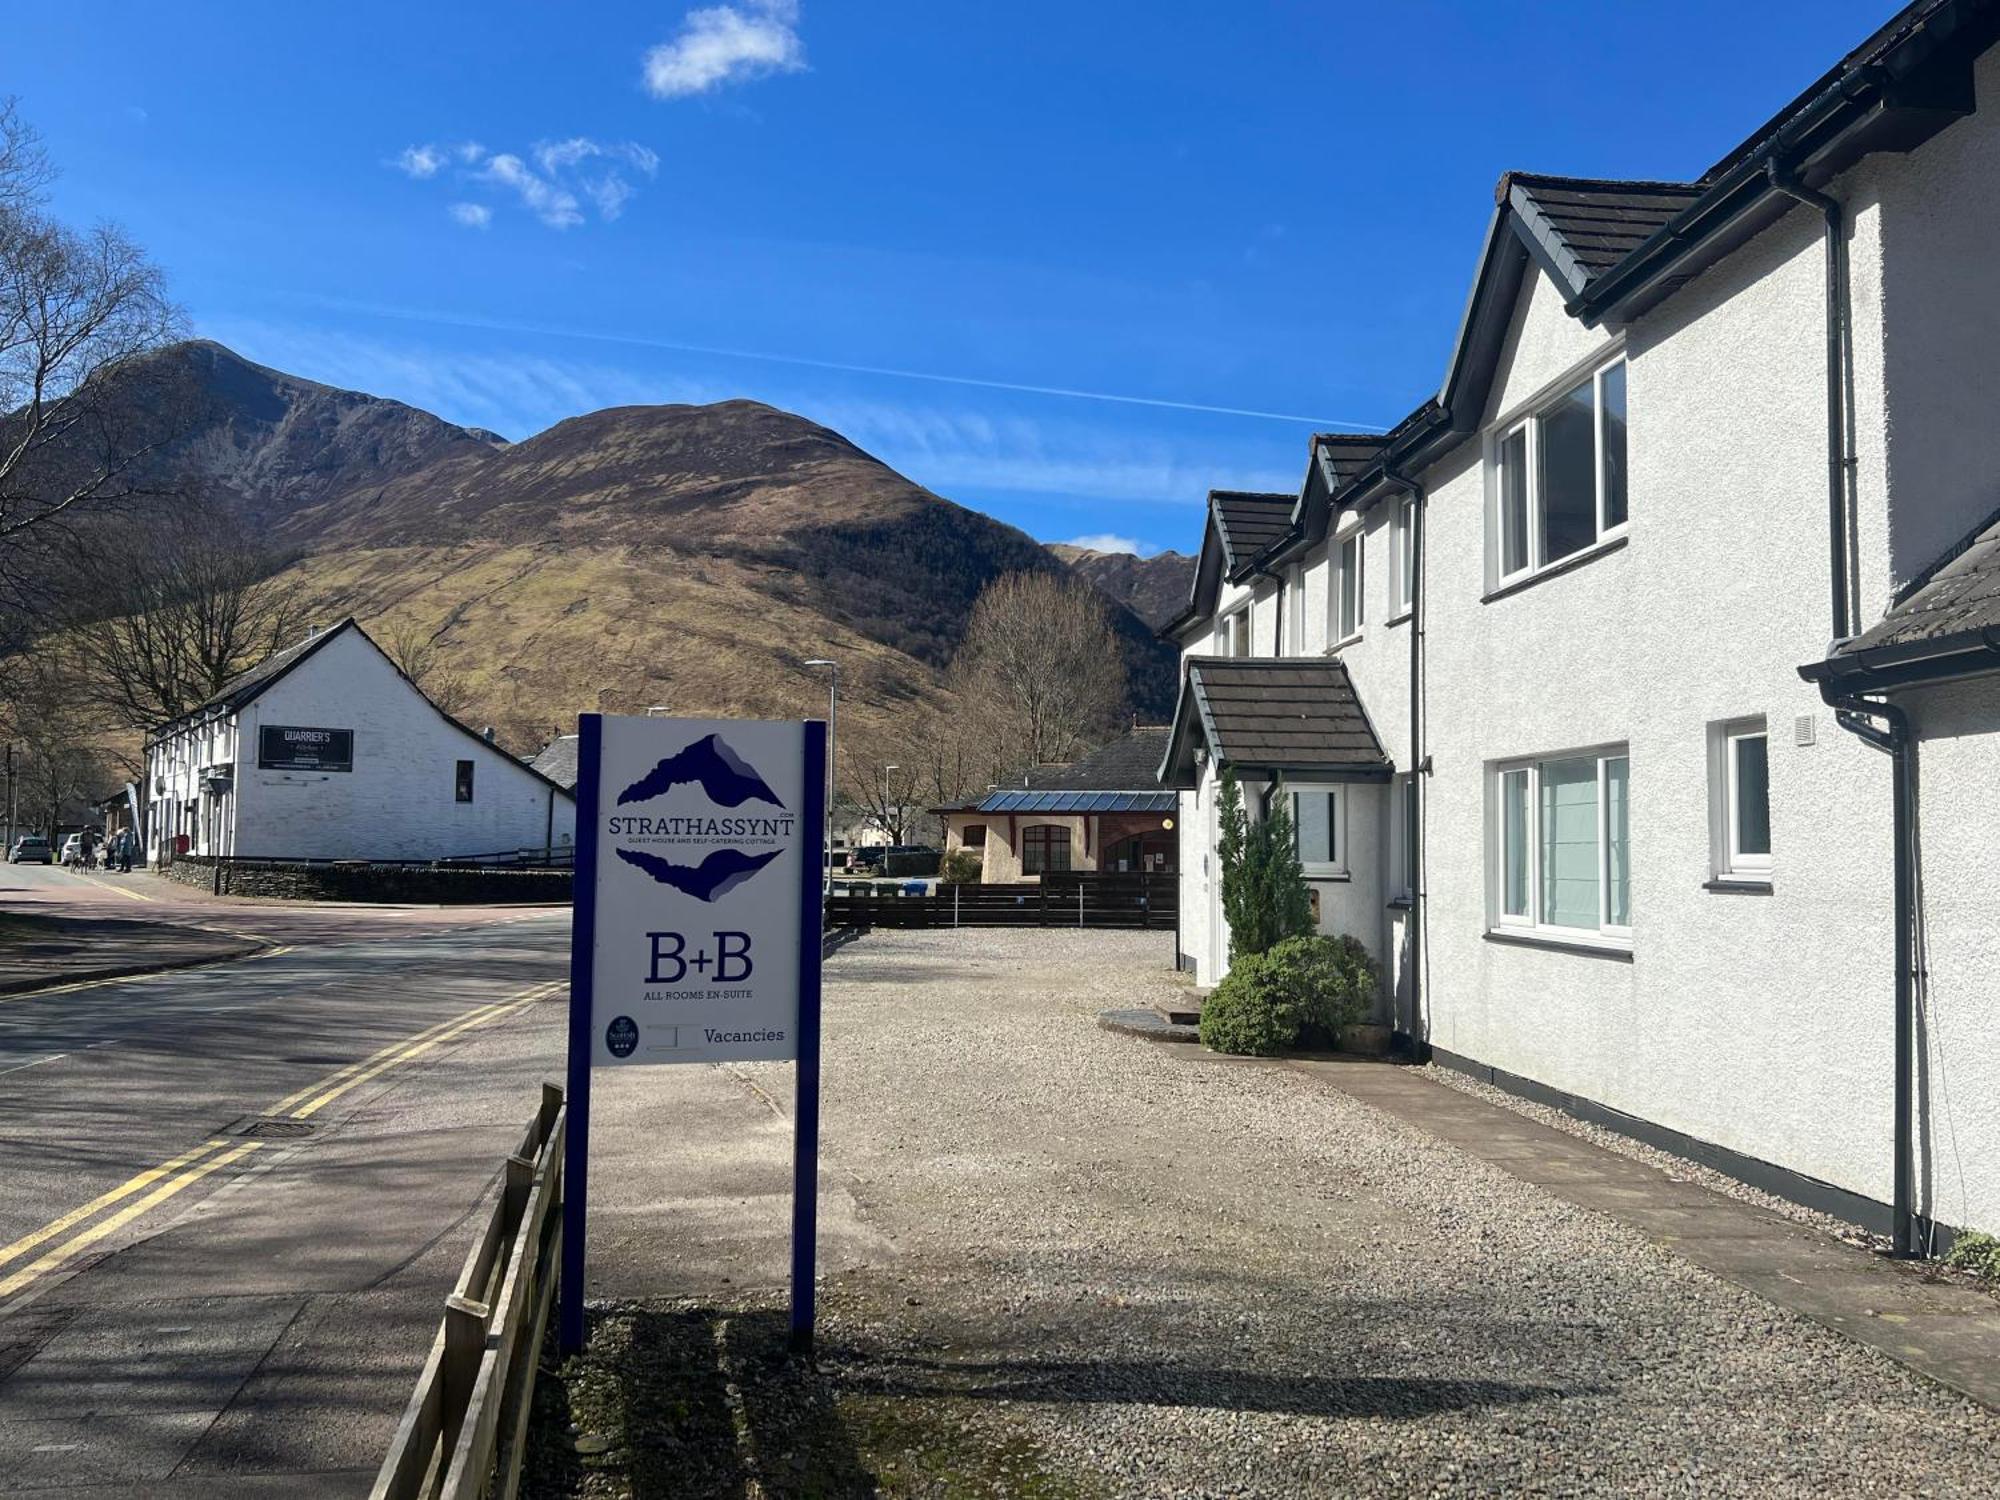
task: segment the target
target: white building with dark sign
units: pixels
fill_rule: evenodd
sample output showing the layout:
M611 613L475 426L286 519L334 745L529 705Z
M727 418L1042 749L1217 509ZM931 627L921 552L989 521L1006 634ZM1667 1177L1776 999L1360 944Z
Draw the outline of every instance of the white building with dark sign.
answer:
M559 854L573 848L575 815L572 793L437 708L351 618L276 654L230 683L200 708L157 729L147 743L148 852L157 864L182 854L289 859L429 860L543 851Z

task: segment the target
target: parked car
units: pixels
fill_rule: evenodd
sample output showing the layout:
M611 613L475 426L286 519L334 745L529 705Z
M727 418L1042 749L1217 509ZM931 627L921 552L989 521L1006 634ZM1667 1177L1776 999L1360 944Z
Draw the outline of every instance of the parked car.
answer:
M35 863L46 865L53 863L53 852L49 841L45 836L30 834L19 838L9 854L9 862L14 864Z
M65 838L60 848L57 862L66 867L74 867L81 866L83 862L83 835L79 833L72 833Z
M866 846L854 848L850 853L850 869L859 874L873 874L880 871L886 850L883 846Z

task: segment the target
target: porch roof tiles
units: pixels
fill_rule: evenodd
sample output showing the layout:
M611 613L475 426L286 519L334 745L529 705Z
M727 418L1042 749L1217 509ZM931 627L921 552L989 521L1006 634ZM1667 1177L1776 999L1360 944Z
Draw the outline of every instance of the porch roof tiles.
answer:
M1385 779L1392 768L1344 665L1338 657L1279 659L1190 657L1161 781L1178 786L1192 785L1192 751L1198 739L1215 759L1239 770L1347 780Z

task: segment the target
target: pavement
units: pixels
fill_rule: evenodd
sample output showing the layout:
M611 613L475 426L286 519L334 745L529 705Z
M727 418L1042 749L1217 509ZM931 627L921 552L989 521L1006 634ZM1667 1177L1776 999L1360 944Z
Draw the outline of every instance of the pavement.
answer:
M0 998L0 1372L0 1493L193 1496L366 1494L394 1430L505 1155L516 1146L545 1080L560 1081L567 952L567 911L242 908L148 878L108 889L67 872L6 867L5 913L228 924L275 945L234 961L104 983L74 983ZM301 1135L245 1134L270 1115Z

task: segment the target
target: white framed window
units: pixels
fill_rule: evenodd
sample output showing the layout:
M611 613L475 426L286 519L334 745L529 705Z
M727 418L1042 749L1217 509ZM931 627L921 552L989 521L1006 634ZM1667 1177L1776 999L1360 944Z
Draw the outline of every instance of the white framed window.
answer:
M1246 657L1250 655L1250 607L1245 605L1225 618L1223 634L1223 650L1221 654L1234 657Z
M1294 832L1295 846L1305 875L1309 878L1343 877L1347 873L1345 855L1347 829L1344 788L1338 786L1288 785L1286 789Z
M1329 588L1329 636L1334 643L1344 642L1358 635L1365 621L1363 602L1363 542L1361 530L1357 527L1335 541Z
M1495 575L1502 582L1526 576L1622 532L1628 519L1626 364L1621 357L1576 381L1494 435L1491 449Z
M1629 758L1623 746L1498 765L1494 770L1495 812L1491 844L1495 855L1492 900L1496 923L1501 929L1535 931L1562 938L1595 938L1629 944L1631 932Z
M1288 645L1287 653L1295 657L1303 654L1305 635L1304 626L1305 608L1303 570L1299 564L1292 564L1288 571L1285 589L1285 608L1287 620Z
M1396 778L1393 795L1395 826L1393 837L1393 867L1392 888L1405 900L1413 899L1416 856L1420 835L1415 778L1412 774Z
M1415 599L1416 565L1415 536L1416 526L1414 497L1405 496L1398 506L1392 524L1393 565L1391 570L1396 614L1412 613Z
M1769 741L1766 718L1755 716L1710 725L1711 813L1714 870L1718 877L1768 884L1772 870Z

